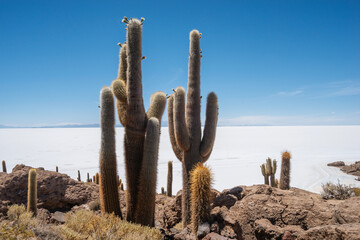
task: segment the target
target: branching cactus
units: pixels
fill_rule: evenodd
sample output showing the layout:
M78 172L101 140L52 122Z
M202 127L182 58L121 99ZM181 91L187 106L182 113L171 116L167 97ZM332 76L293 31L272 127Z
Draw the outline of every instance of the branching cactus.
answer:
M196 164L203 163L209 158L213 148L215 138L218 115L218 103L216 94L212 92L207 96L206 117L203 138L201 133L200 104L201 100L200 91L200 69L201 55L200 42L201 34L196 30L192 30L190 34L189 70L188 71L188 88L186 106L185 111L185 89L179 86L168 98L168 111L169 133L173 150L178 159L182 162L183 176L182 209L182 219L184 229L190 222L190 199L189 178L190 172Z
M282 155L281 171L280 178L280 189L286 190L290 189L290 164L291 154L287 151L283 152Z
M146 211L153 211L154 207L145 208L146 204L138 204L139 191L140 186L147 186L146 180L140 177L142 172L149 174L151 169L152 176L146 176L153 180L152 183L156 185L157 165L157 154L148 152L158 148L159 140L159 136L153 136L160 134L160 127L162 115L164 111L166 103L166 95L162 92L156 92L151 96L149 110L145 112L142 94L142 73L141 66L143 57L142 54L142 31L143 19L127 19L126 16L122 22L126 22L127 30L126 44L121 45L118 77L113 82L111 86L113 92L117 99L116 103L119 119L125 129L124 145L125 151L126 185L126 207L127 213L126 220L137 223L136 217L141 213L147 216L153 215ZM155 124L159 127L158 131L146 129L149 127L153 128ZM153 198L156 194L145 192ZM147 198L147 201L154 203L154 201ZM153 191L153 186L147 191ZM142 171L142 167L147 169ZM151 225L146 222L145 225ZM139 210L139 214L135 213Z
M269 185L269 177L266 172L266 166L267 165L264 164L260 165L260 166L262 174L264 177L264 184Z
M101 183L99 187L101 212L106 213L113 213L118 216L122 218L120 206L118 190L117 185L117 166L116 159L115 136L115 127L114 104L114 100L113 95L109 87L104 87L101 91L100 99L101 115L100 123L101 131L100 165L100 183Z
M27 210L28 212L32 212L35 216L37 213L37 176L36 171L35 169L31 169L29 172L28 181L28 193L27 198Z
M172 161L169 161L168 163L168 167L167 184L167 196L171 197L172 195L172 189L173 173L173 166Z
M190 182L191 186L191 219L193 234L197 235L198 228L199 224L209 221L210 213L211 207L210 209L211 199L211 188L212 178L210 170L200 162L191 172Z
M2 162L2 171L5 173L7 173L6 163L4 159Z

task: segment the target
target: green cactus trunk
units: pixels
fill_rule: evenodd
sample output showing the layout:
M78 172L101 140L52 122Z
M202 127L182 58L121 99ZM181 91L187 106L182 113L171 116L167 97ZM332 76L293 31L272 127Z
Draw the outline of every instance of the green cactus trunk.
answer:
M5 173L7 173L6 163L4 159L2 162L2 171Z
M171 197L172 195L172 189L173 173L173 168L172 161L169 161L168 164L168 168L167 185L167 196Z
M157 170L158 153L159 145L160 130L159 126L159 122L157 118L150 118L147 125L146 138L144 145L143 165L141 169L139 190L138 195L138 199L135 219L137 221L135 222L145 226L154 227L155 202L156 192Z
M29 172L28 181L28 193L27 198L27 210L28 212L32 212L35 216L37 213L37 176L36 171L35 169L31 169Z
M191 177L190 181L191 185L191 220L193 233L197 236L197 232L199 224L203 222L207 222L210 218L210 214L211 206L210 208L211 200L211 185L212 179L210 170L207 167L200 163L191 171Z
M100 187L99 185L100 201L101 211L104 213L113 213L121 218L122 218L119 199L117 184L117 166L116 159L115 136L115 127L114 106L114 102L113 95L109 87L104 87L101 92L101 100L100 98L101 106L101 137L100 160Z
M117 99L117 107L119 119L122 124L125 128L124 145L126 183L127 185L126 198L127 220L136 223L144 223L147 225L153 225L148 221L143 221L139 214L143 214L148 220L153 214L154 208L143 209L144 202L139 202L139 197L143 197L139 194L140 186L146 186L145 178L156 179L157 172L157 155L151 154L151 151L158 148L159 138L154 136L154 131L150 131L147 135L150 118L155 117L158 121L158 127L160 132L161 119L166 103L166 96L163 92L158 92L152 95L148 112L145 111L142 94L142 78L141 63L143 58L142 53L142 20L133 19L129 20L125 17L123 21L127 23L127 39L126 44L123 44L120 51L120 59L118 77L112 82L112 90ZM155 193L155 188L151 187L146 193L151 200ZM141 175L144 171L148 175ZM146 159L149 155L152 159ZM148 165L150 161L154 165ZM147 146L147 142L152 145ZM156 141L150 139L157 139Z
M178 159L182 162L183 176L182 209L182 219L184 229L190 222L190 184L189 186L190 171L199 163L203 163L209 158L213 148L215 138L218 113L218 106L216 94L212 92L207 96L206 117L203 138L201 139L200 103L201 102L200 89L200 69L201 55L200 42L201 34L196 30L190 31L190 48L188 80L188 90L187 94L186 111L185 108L185 91L182 87L178 87L168 100L168 110L169 132L170 138L174 152Z

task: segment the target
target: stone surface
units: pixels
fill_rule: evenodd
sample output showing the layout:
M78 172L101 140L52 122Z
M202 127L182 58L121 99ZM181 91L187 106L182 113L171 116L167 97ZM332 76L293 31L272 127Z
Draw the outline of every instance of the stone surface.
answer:
M83 204L95 199L98 198L98 185L91 183L84 184L86 183L76 181L72 179L67 175L55 172L56 171L48 171L37 168L37 180L38 200L37 207L47 209L51 211L61 210L62 211L68 210L75 205ZM4 213L7 211L7 206L14 204L26 204L27 195L28 173L31 167L23 165L16 165L11 173L0 175L0 211Z
M202 238L209 233L210 233L210 224L207 222L203 223L198 226L197 236L198 238Z
M227 240L230 238L227 238L216 233L212 232L208 234L202 239L205 240Z
M56 211L56 212L52 214L50 221L50 222L55 223L57 223L61 224L65 223L65 214L62 212Z
M337 167L345 166L345 163L342 161L335 161L337 162L333 162L326 165L328 166L332 166Z

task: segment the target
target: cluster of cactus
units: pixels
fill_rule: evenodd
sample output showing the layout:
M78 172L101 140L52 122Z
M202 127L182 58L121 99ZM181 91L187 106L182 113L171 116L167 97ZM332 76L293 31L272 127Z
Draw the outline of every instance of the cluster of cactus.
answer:
M28 185L27 204L27 211L30 212L32 212L34 216L35 215L37 214L37 176L36 171L35 169L31 169L29 172L28 179Z
M264 184L269 185L273 187L278 187L278 185L276 183L275 175L277 168L277 161L274 159L275 160L271 160L271 158L267 158L266 163L261 165L260 166L262 174L264 177ZM269 179L270 177L270 181L269 183Z
M5 173L7 173L6 163L4 159L2 162L2 171Z
M200 162L190 173L191 197L191 221L193 233L196 235L197 233L199 224L209 221L210 213L211 207L210 209L211 199L211 190L212 178L210 170Z
M142 51L142 25L143 20L131 19L130 20L125 17L123 21L127 24L127 42L121 45L118 76L112 83L111 88L104 88L102 91L102 99L106 94L108 106L101 105L101 122L107 122L109 126L104 129L105 124L102 124L102 145L105 154L101 154L100 169L113 169L112 172L101 171L100 178L100 192L101 198L108 198L110 193L103 190L106 189L117 189L115 144L114 131L114 123L113 114L114 110L113 95L115 95L117 101L116 103L119 119L125 129L124 145L125 151L126 185L127 183L126 200L126 210L127 214L126 218L128 221L154 227L155 198L157 171L158 152L160 136L160 125L166 102L166 95L161 92L157 92L151 96L149 110L145 112L142 95L141 71ZM112 204L119 206L119 202L112 201ZM104 107L108 110L107 114L103 114ZM110 153L105 151L105 146L107 146ZM105 116L110 119L104 120Z
M280 176L279 188L285 190L291 189L290 188L290 162L291 156L290 152L286 151L282 153L281 171Z
M172 195L172 189L173 173L173 168L172 161L169 161L168 163L168 167L167 184L167 196L171 197Z
M212 92L207 96L206 118L203 136L201 139L201 127L200 110L201 106L200 85L200 71L201 55L200 42L201 34L196 30L190 31L190 43L187 98L185 111L185 89L179 86L168 98L168 112L169 134L173 150L178 159L182 162L183 178L182 205L182 215L183 227L186 227L190 221L190 187L189 183L190 171L199 163L204 163L209 158L213 148L215 138L218 115L218 103L216 94Z

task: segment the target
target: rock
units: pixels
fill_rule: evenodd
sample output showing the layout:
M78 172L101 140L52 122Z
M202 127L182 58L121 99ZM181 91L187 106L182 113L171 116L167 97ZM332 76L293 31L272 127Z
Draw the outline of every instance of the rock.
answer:
M333 162L326 165L328 166L332 166L337 167L345 166L345 163L342 161L335 161L337 162Z
M98 196L98 185L95 184L79 182L72 179L67 175L52 171L42 170L42 167L37 169L38 197L37 207L47 209L51 211L58 210L65 211L76 205L80 205L96 199ZM27 195L28 173L31 167L23 165L16 165L11 173L0 175L0 211L3 213L7 211L7 206L14 204L26 204Z
M56 211L56 212L52 214L50 221L53 223L58 223L62 224L65 223L65 214L62 212Z
M51 216L50 212L46 209L42 208L38 209L37 208L37 213L36 218L41 221L44 222L48 223L50 220Z
M208 234L201 240L225 240L230 239L225 237L224 237L216 233L212 232Z
M352 223L352 224L330 225L314 227L306 231L297 238L297 239L302 240L316 240L320 239L333 240L343 239L350 240L356 240L360 239L359 233L360 225L359 223Z
M213 207L220 206L218 207L226 206L228 208L232 207L236 202L238 200L235 196L231 195L221 195L217 197L213 200Z
M243 188L239 186L232 188L228 190L224 190L221 194L222 195L232 195L236 197L238 199L236 200L241 200L242 196L241 193L243 192Z
M177 240L194 240L195 238L195 236L191 233L191 229L187 227L185 228L179 233L174 235L174 239Z
M208 222L204 222L206 223L203 223L198 226L197 237L201 239L202 238L209 233L210 233L210 224Z
M215 221L215 222L211 224L210 231L212 232L219 233L220 229L219 225L217 221Z

